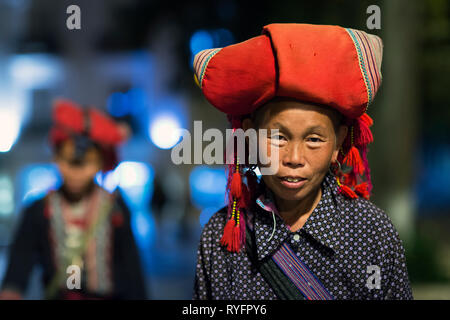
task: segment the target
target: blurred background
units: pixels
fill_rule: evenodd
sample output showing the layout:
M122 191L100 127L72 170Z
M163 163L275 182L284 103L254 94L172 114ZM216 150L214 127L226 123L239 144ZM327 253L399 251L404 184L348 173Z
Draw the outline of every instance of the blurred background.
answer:
M179 128L192 129L194 120L203 120L203 130L214 127L224 131L228 126L225 116L208 105L193 81L192 61L195 54L202 49L225 46L258 35L264 25L274 22L333 24L359 29L379 35L384 40L383 82L377 98L367 112L374 120L373 130L375 141L370 147L369 158L374 186L372 201L387 212L392 219L405 245L409 272L415 299L450 299L450 89L450 3L446 0L428 0L350 1L346 0L288 1L186 0L182 2L131 0L85 1L71 0L0 0L0 283L7 265L7 252L23 207L42 196L60 183L60 176L52 163L47 134L51 123L51 103L55 97L66 97L84 105L92 105L129 124L133 132L132 138L120 148L121 163L104 177L98 177L97 182L109 190L121 189L132 212L133 232L139 247L147 281L149 296L154 299L190 299L192 295L198 241L202 227L216 210L224 205L225 177L223 167L200 165L174 165L170 158L171 149L180 138L171 134ZM73 3L81 8L81 30L68 30L66 8ZM367 6L376 4L381 8L381 30L367 30ZM32 276L26 298L42 299L42 289L39 279L40 271L38 266Z

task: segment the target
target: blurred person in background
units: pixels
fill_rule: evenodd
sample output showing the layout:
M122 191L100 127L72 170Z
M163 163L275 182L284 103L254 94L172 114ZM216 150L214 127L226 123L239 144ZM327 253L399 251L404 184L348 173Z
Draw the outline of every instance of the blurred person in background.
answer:
M62 186L57 190L51 191L42 199L34 202L24 211L9 254L9 263L0 294L1 299L23 299L34 264L40 264L43 270L42 279L45 289L45 299L147 299L139 256L130 224L130 213L118 190L111 194L96 184L94 180L98 172L112 170L117 164L116 147L128 137L129 131L125 125L120 125L99 111L92 108L84 109L71 101L59 99L55 102L53 112L54 125L49 135L54 158L63 180ZM76 270L79 271L79 287L76 278ZM76 269L67 269L74 265Z

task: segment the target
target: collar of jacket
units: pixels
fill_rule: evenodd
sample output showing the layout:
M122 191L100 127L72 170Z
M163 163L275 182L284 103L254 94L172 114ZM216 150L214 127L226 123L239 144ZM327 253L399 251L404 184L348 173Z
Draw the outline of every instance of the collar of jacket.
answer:
M330 173L327 173L321 185L323 193L321 199L302 228L298 232L303 232L307 234L322 245L336 252L339 248L339 240L341 224L341 219L340 217L344 200L338 192L338 187L335 176ZM253 226L254 230L257 250L258 260L261 260L268 256L271 256L289 237L291 232L289 228L278 213L273 199L273 195L269 189L256 200L257 203Z

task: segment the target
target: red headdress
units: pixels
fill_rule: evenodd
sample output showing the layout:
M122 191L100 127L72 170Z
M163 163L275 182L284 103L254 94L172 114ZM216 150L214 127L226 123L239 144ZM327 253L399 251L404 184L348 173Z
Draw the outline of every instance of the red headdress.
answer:
M72 101L65 99L57 99L53 105L53 126L50 132L50 143L54 146L70 138L74 138L82 136L97 144L101 149L104 160L104 165L103 170L106 171L113 169L117 163L117 157L115 148L127 138L127 134L126 129L119 125L112 119L98 110L91 108L84 109Z
M331 107L343 114L350 129L337 160L352 170L346 173L337 172L339 191L351 199L360 196L368 199L372 188L369 165L367 159L367 145L374 140L370 128L373 122L366 112L373 100L381 83L382 40L378 37L358 30L336 26L301 24L271 24L264 27L261 35L228 47L204 50L197 54L194 60L195 79L208 101L214 106L228 115L234 129L241 127L240 120L243 115L249 114L275 97L287 97L302 101ZM222 242L231 251L238 251L242 246L244 238L242 234L244 227L239 226L239 213L241 208L245 208L246 186L242 183L240 165L235 162L234 173L230 175L229 189L230 197L230 220L225 229ZM366 179L361 179L365 173Z

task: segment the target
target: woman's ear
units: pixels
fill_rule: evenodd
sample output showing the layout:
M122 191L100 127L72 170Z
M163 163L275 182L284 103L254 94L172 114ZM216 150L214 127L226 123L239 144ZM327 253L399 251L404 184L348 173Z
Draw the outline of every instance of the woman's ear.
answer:
M254 124L252 120L250 119L252 118L245 118L242 122L242 127L244 131L249 130L247 129L254 128L255 130L254 125Z
M337 157L344 141L348 133L348 126L344 125L340 125L337 133L336 140L336 145L332 155L332 161L333 163L337 161Z
M348 126L344 125L340 125L338 135L337 146L338 144L339 149L341 148L344 141L348 133Z

